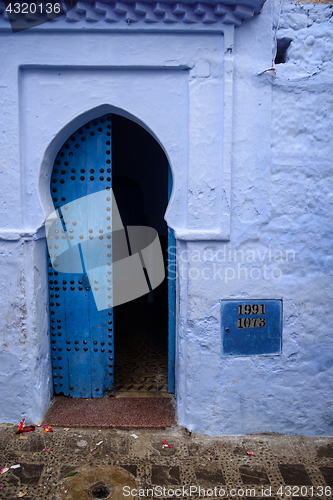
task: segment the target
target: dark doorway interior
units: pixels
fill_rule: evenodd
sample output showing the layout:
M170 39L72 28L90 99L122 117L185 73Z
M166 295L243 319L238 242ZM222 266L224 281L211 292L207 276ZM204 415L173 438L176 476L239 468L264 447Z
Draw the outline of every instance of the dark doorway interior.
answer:
M167 396L168 352L168 297L167 278L162 284L150 293L132 301L114 308L115 360L115 396ZM141 127L132 121L117 115L112 115L112 185L120 214L124 225L139 225L152 227L158 232L165 260L167 251L167 226L164 216L168 202L168 161L162 149L153 137Z

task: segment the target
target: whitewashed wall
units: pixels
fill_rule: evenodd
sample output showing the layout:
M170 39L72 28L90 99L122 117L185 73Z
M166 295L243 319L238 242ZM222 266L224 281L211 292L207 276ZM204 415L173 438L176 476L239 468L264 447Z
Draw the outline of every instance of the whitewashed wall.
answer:
M0 388L0 421L40 420L52 397L47 312L46 251L42 224L50 203L48 184L54 156L68 135L100 110L116 109L145 126L159 141L168 156L174 174L175 188L166 218L178 236L178 271L176 388L178 421L187 428L211 435L270 432L333 435L332 310L331 216L332 184L333 48L331 6L326 4L271 3L267 0L260 14L237 27L233 44L220 33L178 35L107 33L57 32L57 44L46 30L13 34L0 30L1 43L0 184L1 217ZM221 358L220 301L231 298L283 299L283 346L282 355ZM292 38L286 63L273 66L275 38ZM149 84L139 71L130 81L125 72L136 65L151 69L156 65L160 71ZM231 54L234 59L233 92L226 101L227 77L232 73ZM122 76L113 77L104 66L122 66ZM71 72L70 66L80 66L80 79ZM152 102L162 111L156 114ZM220 232L215 229L222 220ZM230 175L226 167L230 160Z
M273 4L273 25L270 39L274 49L275 38L292 38L287 54L288 61L269 70L273 65L266 51L268 39L262 36L263 13L236 30L231 220L231 238L228 244L181 243L180 251L187 249L192 253L182 255L192 263L183 263L187 276L191 271L194 278L206 268L203 277L212 279L181 279L180 308L182 317L178 359L179 419L186 427L213 435L271 432L313 435L333 435L333 318L332 251L333 229L332 214L333 192L333 29L332 4L304 4L284 2ZM221 358L220 300L229 298L270 298L283 299L283 346L281 356ZM202 262L197 262L199 248Z

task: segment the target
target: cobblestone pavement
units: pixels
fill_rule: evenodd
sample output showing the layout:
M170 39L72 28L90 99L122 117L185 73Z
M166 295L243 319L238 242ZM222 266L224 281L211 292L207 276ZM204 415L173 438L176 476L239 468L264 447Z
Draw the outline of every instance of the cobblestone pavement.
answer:
M20 498L27 500L71 500L145 498L179 498L183 499L212 498L271 498L276 500L283 498L313 498L332 499L333 485L333 438L313 438L298 436L264 435L212 438L191 434L180 426L163 430L131 430L72 428L68 430L58 427L53 428L53 432L42 433L43 428L37 427L34 432L17 435L14 427L0 424L0 468L10 468L0 476L0 497L9 500ZM163 448L163 440L172 446ZM16 469L9 467L20 464ZM133 432L139 437L132 437Z

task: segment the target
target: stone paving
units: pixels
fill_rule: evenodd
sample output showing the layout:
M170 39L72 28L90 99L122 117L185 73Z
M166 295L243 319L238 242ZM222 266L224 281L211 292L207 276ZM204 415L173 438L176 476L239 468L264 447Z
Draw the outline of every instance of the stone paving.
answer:
M277 500L283 498L310 498L332 499L333 485L333 438L272 435L263 435L213 438L196 435L179 426L162 430L137 429L129 430L86 428L72 428L54 427L53 432L42 433L43 428L38 426L34 432L17 435L14 427L0 424L0 468L9 467L7 471L0 476L0 499L12 500L18 498L29 500L73 500L155 498L179 498L183 499L212 498L271 498ZM163 441L173 447L163 447ZM19 464L18 469L10 467Z

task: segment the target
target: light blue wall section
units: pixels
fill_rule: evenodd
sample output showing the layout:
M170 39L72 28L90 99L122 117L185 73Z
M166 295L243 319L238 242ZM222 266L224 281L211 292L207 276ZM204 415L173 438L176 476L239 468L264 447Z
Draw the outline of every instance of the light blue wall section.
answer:
M313 435L333 435L333 336L331 330L333 319L332 253L333 129L333 30L331 5L283 3L279 18L279 4L266 4L261 15L235 30L235 52L231 224L231 242L218 244L196 243L179 244L179 261L183 267L183 275L179 279L181 301L178 345L179 419L187 428L211 435L271 432ZM283 299L283 346L282 355L221 358L220 299ZM285 64L276 65L273 71L270 49L276 38L292 38ZM270 27L271 8L273 8L274 22Z
M59 23L63 32L53 33L43 28L13 35L4 29L0 18L1 95L0 242L1 252L0 351L0 421L39 420L47 409L51 396L47 307L45 244L41 227L51 208L48 187L54 157L66 138L83 123L112 110L135 120L155 136L167 155L173 174L173 191L165 218L176 233L178 254L176 349L176 389L178 422L189 429L211 435L274 432L333 436L332 309L333 292L331 247L332 233L333 176L331 167L333 116L333 28L330 5L283 3L266 0L262 12L235 29L233 38L233 27L167 25L164 34L148 25L112 29L107 22L99 32L85 32L74 23L72 32ZM237 299L283 299L283 346L281 355L221 358L220 300ZM275 38L292 38L287 63L274 66Z
M46 269L46 257L45 240L38 233L33 236L22 235L19 239L12 235L12 241L4 241L3 234L0 243L1 265L1 305L0 310L1 332L0 369L0 392L1 396L0 407L1 422L8 422L19 421L25 415L30 422L37 422L44 413L50 400L51 390L51 380L48 329L47 298L45 287L45 282L42 278L40 271Z

